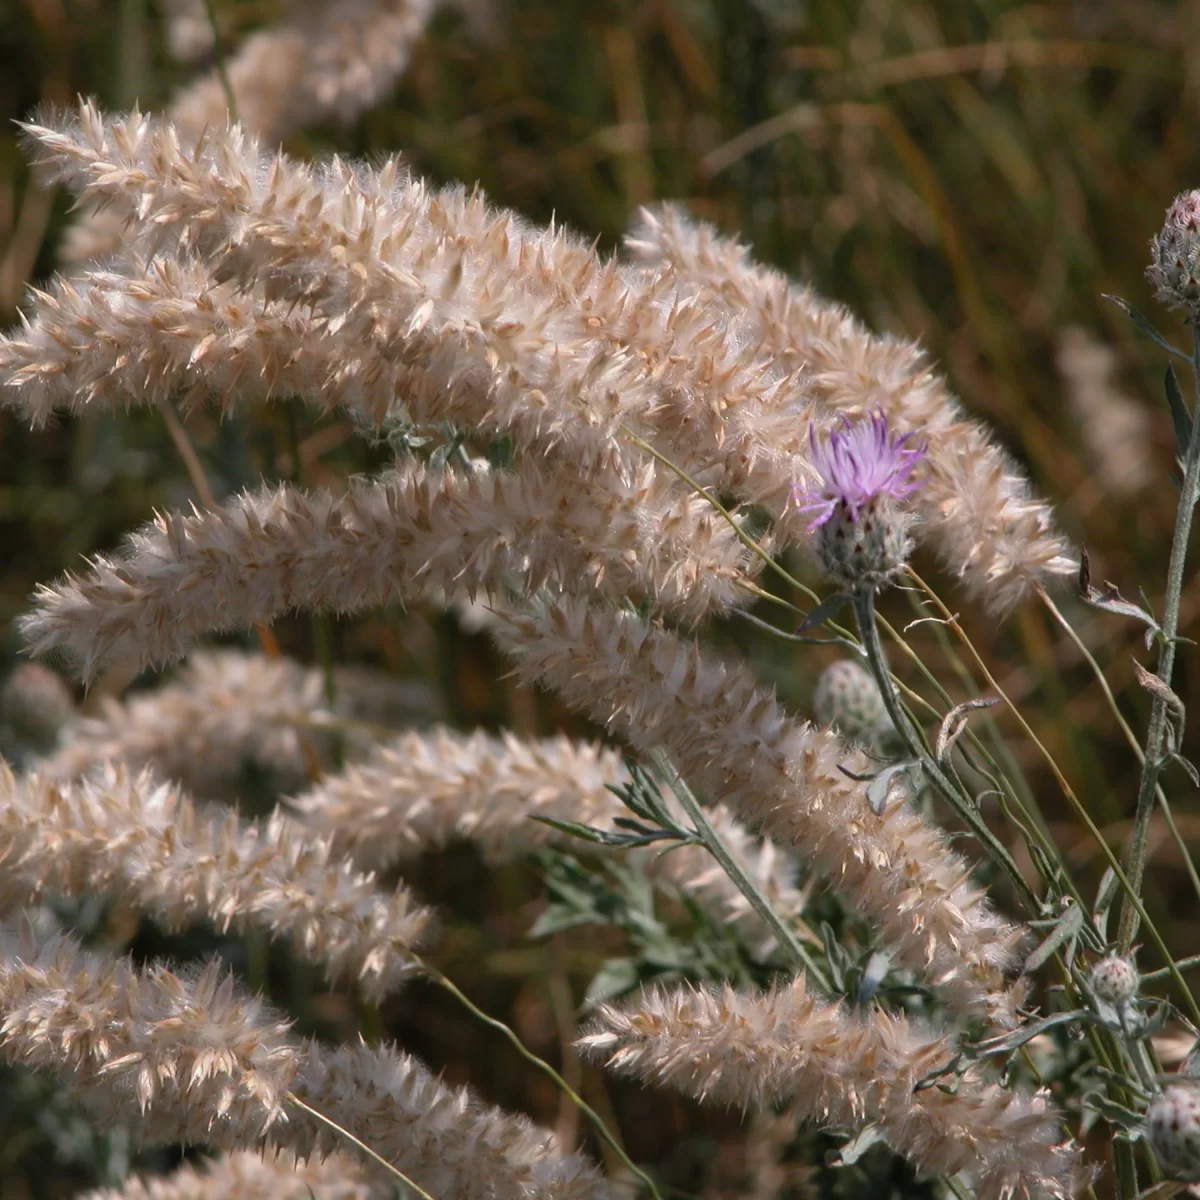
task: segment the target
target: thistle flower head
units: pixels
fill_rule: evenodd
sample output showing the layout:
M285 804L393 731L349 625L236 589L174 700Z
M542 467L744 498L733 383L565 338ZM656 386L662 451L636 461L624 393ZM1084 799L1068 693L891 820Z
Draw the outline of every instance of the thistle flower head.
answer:
M1167 211L1162 230L1151 240L1152 260L1146 275L1155 288L1157 298L1171 308L1183 309L1194 315L1200 310L1200 189L1178 195Z
M831 521L839 506L845 506L853 520L858 520L861 513L879 499L901 500L921 486L910 474L925 452L924 448L906 446L913 434L896 435L890 432L885 413L880 409L855 423L843 415L840 429L834 429L825 445L819 442L814 428L809 431L814 464L821 475L820 487L793 485L793 498L800 511L817 513L809 526L811 531Z
M817 550L822 566L834 580L850 590L879 587L902 566L912 548L908 532L912 517L898 505L921 485L911 475L926 450L907 445L913 434L892 434L882 409L855 422L843 415L841 427L832 431L827 442L819 442L815 430L809 431L814 465L821 479L817 484L793 484L793 500L799 512L814 514L808 528L818 531Z

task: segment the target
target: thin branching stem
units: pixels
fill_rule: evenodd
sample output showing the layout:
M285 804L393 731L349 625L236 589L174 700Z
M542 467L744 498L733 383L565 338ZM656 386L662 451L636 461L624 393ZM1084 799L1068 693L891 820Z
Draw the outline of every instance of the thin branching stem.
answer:
M482 1010L443 973L427 962L422 962L423 969L429 979L445 990L463 1005L474 1017L506 1038L522 1058L551 1079L589 1120L598 1134L619 1158L625 1166L641 1183L653 1200L663 1200L653 1179L632 1161L628 1154L602 1118L551 1065L528 1049L517 1034L506 1024Z
M402 1188L408 1189L420 1200L436 1200L432 1196L379 1154L349 1131L318 1110L309 1105L294 1093L289 1092L287 1098L289 1102L315 1120L334 1131L341 1137L383 1168L395 1178Z
M1050 768L1063 795L1098 846L1112 869L1130 905L1134 907L1156 947L1166 963L1174 981L1179 988L1193 1020L1200 1024L1200 1006L1180 971L1174 965L1174 960L1160 932L1151 920L1137 891L1133 887L1118 858L1049 751L1012 700L996 680L958 622L924 580L909 565L907 572L939 607L951 628L971 654L991 688L995 690Z
M1185 453L1183 478L1168 568L1167 584L1159 635L1160 648L1156 674L1166 689L1170 687L1176 651L1183 580L1194 510L1200 498L1200 418L1200 402L1193 408L1190 439ZM1166 756L1168 728L1168 698L1157 691L1153 698L1132 836L1127 857L1127 872L1132 888L1140 894L1148 850L1150 821L1155 807L1156 787ZM1121 910L1118 939L1120 953L1128 954L1138 931L1139 914L1130 903L1124 903ZM1200 323L1193 321L1193 366L1197 399L1200 401Z
M1045 590L1039 587L1038 595L1055 620L1064 630L1089 665L1105 697L1106 702L1126 740L1140 764L1144 765L1146 760L1145 752L1121 711L1103 670L1081 637ZM1173 839L1181 854L1195 893L1200 898L1200 875L1186 842L1178 828L1166 796L1160 784L1156 783L1156 796Z
M690 819L699 838L778 940L781 947L792 957L795 966L803 969L828 997L834 996L833 985L793 932L774 910L769 902L738 861L729 851L711 823L695 795L665 751L659 749L650 756Z
M892 679L876 622L873 589L862 589L853 599L861 640L890 718L910 755L919 762L929 780L1008 875L1026 907L1035 914L1041 911L1040 901L1006 848L986 824L972 798L959 788L929 753L917 729L901 704Z

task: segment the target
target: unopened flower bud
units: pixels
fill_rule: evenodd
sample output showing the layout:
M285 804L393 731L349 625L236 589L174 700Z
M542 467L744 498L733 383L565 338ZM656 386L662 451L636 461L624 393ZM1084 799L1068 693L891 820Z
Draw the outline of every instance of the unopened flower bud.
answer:
M912 520L894 505L874 500L863 506L855 518L845 503L839 503L828 521L817 532L817 551L819 562L826 575L839 586L851 590L882 587L904 566L914 546L908 532Z
M920 485L910 477L925 450L906 446L911 434L896 436L889 432L886 416L881 411L855 423L843 417L842 427L832 432L827 443L818 443L815 431L810 430L813 465L820 477L820 484L796 485L792 495L799 511L817 514L808 527L816 533L816 552L823 569L837 584L851 592L880 588L904 566L913 544L909 534L913 517L900 503Z
M1157 298L1171 308L1182 308L1193 314L1200 308L1200 189L1178 195L1168 210L1162 229L1151 243L1152 261L1146 275L1155 288Z
M7 726L13 737L37 750L47 750L52 747L61 728L74 717L75 707L72 692L63 679L53 671L37 663L25 663L11 672L0 690L0 721Z
M842 660L832 664L821 674L813 699L814 714L821 725L833 725L847 741L874 743L891 726L877 682L862 665L852 660Z
M1098 999L1118 1008L1127 1004L1136 996L1140 981L1138 971L1130 960L1112 954L1093 965L1090 980L1092 990Z
M1186 1182L1200 1182L1200 1088L1193 1084L1168 1086L1162 1095L1153 1101L1146 1114L1146 1136L1161 1166L1171 1178Z

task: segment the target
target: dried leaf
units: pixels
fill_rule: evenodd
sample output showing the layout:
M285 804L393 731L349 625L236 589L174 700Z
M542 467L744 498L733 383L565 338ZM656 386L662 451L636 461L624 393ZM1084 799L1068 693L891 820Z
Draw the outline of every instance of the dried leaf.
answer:
M1144 609L1121 596L1116 586L1105 580L1104 591L1097 590L1091 583L1090 564L1086 550L1081 550L1081 560L1078 581L1078 593L1083 602L1094 608L1135 619L1145 623L1154 634L1161 633L1161 627L1155 618Z
M1000 702L999 697L984 697L963 702L950 711L942 721L936 741L935 754L938 761L945 763L955 744L966 728L970 712L994 706Z
M1183 703L1176 693L1166 683L1135 660L1134 661L1135 676L1139 685L1157 699L1163 701L1181 724L1184 718L1185 710Z

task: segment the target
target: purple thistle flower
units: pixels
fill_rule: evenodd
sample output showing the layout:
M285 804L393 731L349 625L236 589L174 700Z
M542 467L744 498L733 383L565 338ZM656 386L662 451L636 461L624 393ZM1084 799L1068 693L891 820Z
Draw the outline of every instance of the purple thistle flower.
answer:
M816 514L808 529L814 530L830 521L839 505L845 505L851 521L857 521L861 511L880 497L895 500L904 499L921 485L911 478L912 471L925 453L925 447L906 447L913 434L894 435L889 432L886 415L880 409L855 423L843 414L841 428L831 432L827 443L819 444L814 427L810 431L813 462L822 477L819 484L793 483L792 498L800 512Z

